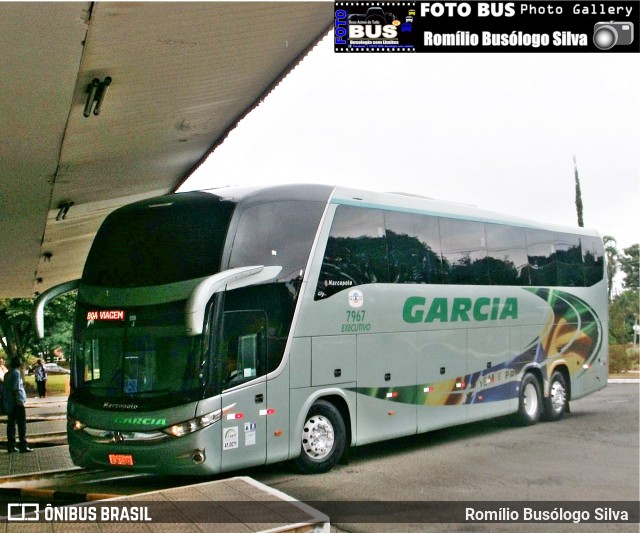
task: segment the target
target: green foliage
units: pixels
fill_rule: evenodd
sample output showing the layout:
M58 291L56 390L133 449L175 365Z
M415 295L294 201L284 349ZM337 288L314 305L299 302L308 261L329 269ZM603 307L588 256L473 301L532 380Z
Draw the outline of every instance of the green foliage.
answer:
M638 323L640 305L639 280L640 263L639 260L639 245L635 244L630 247L624 249L624 255L620 254L617 256L621 270L625 273L625 278L623 284L626 290L612 301L610 307L609 337L613 342L622 343L628 343L633 341L633 326Z
M67 384L69 380L69 374L49 374L47 380L47 396L61 396L66 395L67 388ZM37 396L37 385L36 387L34 376L27 375L24 382L26 393L27 391L28 396Z
M59 297L50 302L45 310L45 341L39 341L36 337L32 321L32 314L34 306L34 299L0 299L0 338L5 337L7 342L2 341L2 347L7 357L18 355L28 360L30 356L34 356L42 352L49 353L55 348L60 348L68 355L71 349L73 321L76 297L76 293L74 292Z
M575 155L573 159L574 163L575 191L575 202L577 213L578 227L584 227L583 214L583 205L581 191L579 176L577 166Z
M639 356L640 352L638 348L621 345L613 345L609 347L609 371L611 374L628 372L630 370L637 368L639 364Z
M619 257L620 267L625 274L625 278L623 284L625 289L638 290L640 281L640 262L639 258L640 252L640 244L635 244L623 250L625 254Z
M633 327L637 320L639 303L637 290L627 290L616 297L610 305L609 316L609 337L611 342L618 344L630 343L633 339Z

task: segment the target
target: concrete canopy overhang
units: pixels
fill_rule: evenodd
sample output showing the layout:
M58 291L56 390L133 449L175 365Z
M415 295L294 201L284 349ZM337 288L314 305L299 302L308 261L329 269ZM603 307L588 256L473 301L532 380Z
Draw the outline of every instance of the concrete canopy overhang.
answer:
M123 204L175 190L237 124L239 120L254 108L329 30L333 22L333 4L328 2L161 2L121 3L101 2L1 3L0 8L0 71L2 76L0 105L0 297L30 297L54 285L79 277L95 232L108 213ZM94 78L103 81L112 78L99 115L84 116L88 87Z

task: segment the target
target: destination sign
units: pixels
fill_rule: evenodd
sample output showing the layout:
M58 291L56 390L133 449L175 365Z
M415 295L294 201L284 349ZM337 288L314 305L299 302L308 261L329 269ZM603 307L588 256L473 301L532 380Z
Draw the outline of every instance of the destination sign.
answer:
M104 320L125 320L125 310L100 310L98 311L87 311L87 321Z

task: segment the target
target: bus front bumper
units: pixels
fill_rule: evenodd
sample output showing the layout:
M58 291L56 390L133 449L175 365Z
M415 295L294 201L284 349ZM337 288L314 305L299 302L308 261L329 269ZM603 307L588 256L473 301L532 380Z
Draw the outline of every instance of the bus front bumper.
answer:
M68 439L70 454L75 465L86 468L111 468L159 474L188 475L210 475L220 472L219 424L215 423L210 426L180 437L168 437L160 442L144 443L127 443L126 438L118 442L96 442L94 438L81 430L68 429Z

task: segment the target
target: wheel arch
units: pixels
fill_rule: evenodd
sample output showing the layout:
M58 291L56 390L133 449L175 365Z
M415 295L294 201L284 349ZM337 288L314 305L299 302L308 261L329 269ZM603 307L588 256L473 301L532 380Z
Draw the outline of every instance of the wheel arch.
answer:
M351 411L345 398L339 395L328 395L318 398L316 401L320 399L328 402L334 405L340 413L344 422L346 431L346 449L350 448L353 442L352 433Z
M522 379L527 374L531 374L535 376L538 381L540 388L544 396L544 391L548 389L548 379L546 379L542 370L538 365L532 365L525 368L522 374Z

